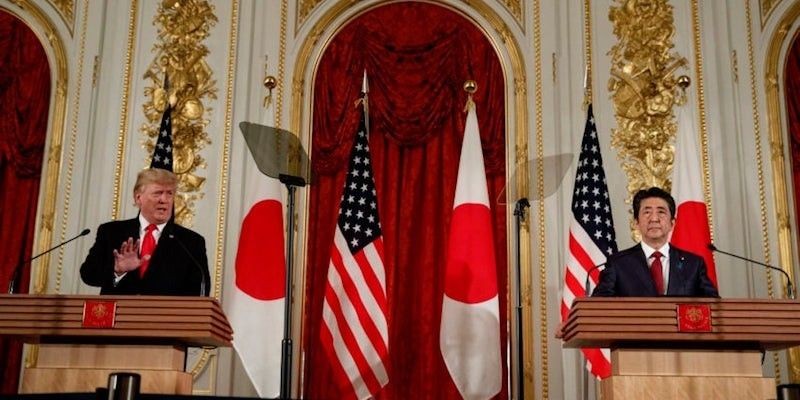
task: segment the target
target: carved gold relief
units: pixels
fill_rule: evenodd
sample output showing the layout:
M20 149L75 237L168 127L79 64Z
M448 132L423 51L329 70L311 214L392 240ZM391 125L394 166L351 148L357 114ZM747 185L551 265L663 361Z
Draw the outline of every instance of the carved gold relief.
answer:
M317 6L321 4L324 0L299 0L297 10L296 23L296 29L300 27L307 19ZM499 0L515 19L520 26L524 27L524 6L522 0ZM465 3L472 3L468 0L464 0Z
M628 192L632 193L644 187L657 186L669 189L674 155L674 139L677 128L673 111L673 106L684 104L686 99L675 72L688 62L672 50L675 30L673 21L672 6L665 0L615 0L616 6L610 7L609 18L613 25L615 34L619 40L608 53L612 58L609 88L614 105L617 128L613 130L611 143L618 151L618 156L628 177Z
M523 14L524 9L521 0L502 0L502 2L509 11L514 17L521 26L524 23Z
M213 76L213 72L204 59L210 52L203 43L218 20L212 7L207 0L165 0L160 4L154 23L158 28L158 42L153 46L156 54L144 77L153 83L145 89L145 94L149 99L144 105L144 112L149 122L141 128L147 137L144 144L148 154L152 153L162 114L168 103L174 104L172 114L173 168L179 179L179 192L175 200L175 216L179 223L190 226L194 215L193 208L195 201L203 197L201 190L205 178L197 175L197 169L206 167L205 161L199 153L210 141L205 129L209 122L204 116L206 111L205 101L217 98L217 83ZM164 74L168 75L169 87L164 89Z
M74 24L75 4L75 0L48 0L54 8L56 8L61 17L65 24L69 29L70 33L72 33Z
M765 21L767 21L772 12L778 4L779 4L784 0L759 0L760 18L762 28Z
M298 27L302 25L317 5L319 5L324 0L300 0L298 5L297 18L297 25Z

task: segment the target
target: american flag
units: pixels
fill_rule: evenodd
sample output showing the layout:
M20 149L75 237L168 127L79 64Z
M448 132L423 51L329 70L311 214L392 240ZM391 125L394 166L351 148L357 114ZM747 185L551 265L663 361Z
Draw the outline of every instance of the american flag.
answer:
M150 168L158 168L173 171L172 131L171 116L172 107L168 100L166 107L162 115L157 139L153 153ZM165 89L168 88L168 82L165 77Z
M323 307L323 324L320 331L321 338L342 391L342 398L353 398L362 399L375 396L388 381L386 366L388 354L388 344L387 303L381 226L379 221L376 192L368 147L366 116L366 89L362 99L362 112L358 130L351 154L345 187L341 200L329 267Z
M561 307L562 322L566 320L574 299L588 296L585 287L588 271L595 266L605 262L607 256L617 251L616 241L609 196L598 137L591 104L589 105L576 174L573 195L569 233L568 254L565 273L565 282ZM600 379L610 375L610 356L607 349L583 349L587 362L587 368ZM594 269L591 273L591 281L596 284L599 277L599 269Z

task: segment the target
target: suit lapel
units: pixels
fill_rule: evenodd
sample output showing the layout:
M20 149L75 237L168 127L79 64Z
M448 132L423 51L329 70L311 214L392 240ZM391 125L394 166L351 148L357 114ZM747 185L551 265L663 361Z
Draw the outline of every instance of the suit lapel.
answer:
M657 293L653 280L650 274L648 263L643 249L641 245L637 245L638 249L635 253L636 260L635 275L637 280L639 280L641 287L645 287L649 289L647 290L652 293Z
M172 240L169 236L174 232L171 226L171 222L168 222L161 233L154 252L149 266L148 267L148 271L154 268L159 269L166 264L166 260L171 252L170 248Z
M118 250L122 243L130 238L131 238L135 241L139 240L140 229L138 217L122 221L121 229L116 232L121 235L118 239L118 243L114 248ZM126 274L123 280L127 282L133 281L134 282L140 280L139 272L137 269ZM137 254L140 252L137 248Z
M669 271L669 279L667 293L669 295L683 295L685 291L683 289L683 282L685 282L683 275L685 271L684 265L685 257L672 246L670 246L669 259L670 266Z
M123 236L125 241L128 238L133 238L135 242L139 237L139 230L140 230L138 218L133 218L135 219L130 219L125 221Z

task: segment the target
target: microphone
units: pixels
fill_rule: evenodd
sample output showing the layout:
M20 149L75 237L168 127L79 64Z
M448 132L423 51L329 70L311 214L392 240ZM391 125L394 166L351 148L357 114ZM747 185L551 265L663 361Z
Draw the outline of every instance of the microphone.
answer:
M594 266L587 271L587 275L585 281L585 297L590 297L589 288L590 290L590 282L591 272L601 267L604 267L607 263L608 262L604 262L602 263Z
M183 250L189 257L192 262L199 271L201 277L200 292L200 296L206 296L206 280L205 273L202 267L185 245L172 233L168 234L169 239L174 240Z
M786 288L790 299L794 300L796 296L795 295L794 287L790 278L787 272L780 268L775 267L758 261L734 254L718 249L713 243L709 243L707 246L708 249L714 252L718 252L724 254L752 263L771 269L776 270L780 272L785 276L787 283Z
M8 294L14 294L16 287L17 283L21 278L22 270L25 264L27 264L40 257L51 252L52 251L61 247L68 243L73 241L81 237L89 234L91 230L86 228L77 235L45 251L40 253L33 257L22 261L15 268L8 286Z

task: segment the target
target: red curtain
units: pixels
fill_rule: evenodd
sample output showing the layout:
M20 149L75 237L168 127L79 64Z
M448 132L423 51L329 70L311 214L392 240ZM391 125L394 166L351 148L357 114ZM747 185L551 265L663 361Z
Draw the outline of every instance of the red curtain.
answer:
M791 151L792 173L792 177L794 185L794 196L796 220L797 226L800 226L800 36L796 36L787 54L785 74L785 90L784 97L787 109L788 130Z
M0 290L5 292L16 266L31 256L33 241L43 153L45 143L51 87L49 66L43 47L33 32L21 21L9 13L0 11L0 256ZM21 352L21 345L18 341L0 340L0 376L4 377L0 382L0 391L5 394L17 393ZM30 276L30 265L25 265L21 281L17 283L18 293L27 293Z
M467 96L461 87L468 78L477 81L476 103L493 215L500 308L501 328L507 325L507 277L506 210L497 200L505 183L505 134L504 75L496 53L482 32L466 18L446 8L427 3L403 2L373 8L344 27L329 44L320 62L314 83L312 147L313 183L309 190L310 198L305 308L303 329L304 397L316 399L339 398L329 361L319 341L319 327L330 252L349 153L357 129L359 110L355 105L361 88L363 71L367 70L369 81L370 148L379 200L378 208L384 236L389 308L389 385L377 396L381 399L421 398L440 399L460 398L446 368L439 349L439 330L444 282L445 253L465 119L464 108ZM502 331L504 361L508 332ZM497 398L508 398L506 383Z

